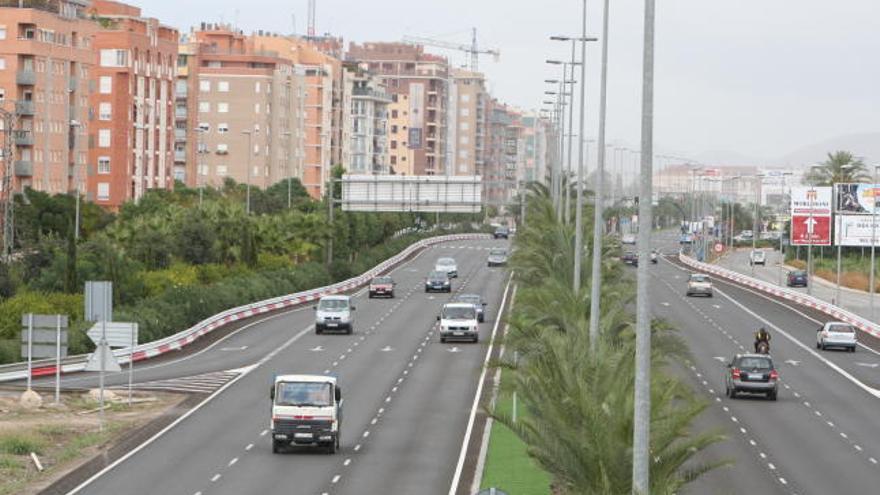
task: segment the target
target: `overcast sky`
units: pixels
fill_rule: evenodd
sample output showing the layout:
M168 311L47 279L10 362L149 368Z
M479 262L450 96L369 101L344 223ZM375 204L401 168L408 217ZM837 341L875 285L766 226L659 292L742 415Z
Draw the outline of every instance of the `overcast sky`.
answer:
M725 150L760 158L776 158L803 146L846 134L880 131L880 8L878 0L657 0L657 14L655 139L659 149L693 156L710 150ZM570 44L548 41L551 34L577 34L580 30L580 0L317 0L317 29L354 41L394 41L405 35L429 36L450 41L469 42L469 28L477 26L480 45L502 50L498 64L485 56L480 67L487 73L494 96L525 109L540 107L545 78L558 76L558 69L543 63L547 57L569 57ZM639 140L643 0L611 0L608 138L636 146ZM295 15L297 33L305 32L307 0L130 0L143 6L145 13L184 31L201 21L234 21L247 32L258 29L290 33ZM587 52L588 135L594 137L600 44L594 42ZM600 35L602 0L588 0L588 32ZM452 62L463 65L465 55L449 51Z

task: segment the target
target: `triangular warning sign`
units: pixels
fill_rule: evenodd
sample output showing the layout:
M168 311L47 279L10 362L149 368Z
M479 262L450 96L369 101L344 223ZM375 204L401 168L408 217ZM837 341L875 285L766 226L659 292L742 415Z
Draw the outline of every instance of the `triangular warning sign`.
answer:
M99 345L94 352L90 355L84 371L101 371L101 360L103 356L104 364L103 368L105 372L118 372L122 370L111 350L109 346L101 346Z

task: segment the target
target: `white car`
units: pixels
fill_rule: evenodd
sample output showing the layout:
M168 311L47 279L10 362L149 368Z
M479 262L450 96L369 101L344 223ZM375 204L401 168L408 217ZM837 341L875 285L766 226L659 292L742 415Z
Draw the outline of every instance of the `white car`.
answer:
M831 347L837 347L842 348L851 352L855 352L857 345L857 340L856 329L850 324L843 322L835 322L831 321L824 324L817 332L817 340L816 344L817 348L824 350Z
M457 278L458 274L457 265L456 261L452 258L439 258L435 264L435 271L444 272L451 278Z
M349 334L353 333L353 319L352 312L356 309L353 305L350 297L345 295L323 296L315 308L316 313L315 330L317 334L321 334L325 331L339 331Z
M623 235L621 239L621 243L625 245L635 245L637 241L637 239L635 235L629 234L625 234L627 235Z
M752 250L750 254L750 265L762 265L766 266L766 253L762 250Z
M479 324L477 311L473 303L469 302L457 302L455 303L448 303L443 306L440 314L437 318L440 324L440 339L443 344L450 340L469 340L476 343L479 339Z
M686 296L690 296L699 294L708 296L709 298L713 297L713 286L711 280L708 275L698 273L690 275L687 286Z

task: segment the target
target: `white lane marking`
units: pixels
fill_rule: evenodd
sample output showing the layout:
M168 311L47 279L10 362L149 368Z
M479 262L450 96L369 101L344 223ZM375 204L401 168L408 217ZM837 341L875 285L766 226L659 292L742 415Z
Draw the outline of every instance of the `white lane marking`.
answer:
M792 366L796 366L802 361L797 360L789 359L787 360L785 360L784 363L789 364L791 364Z
M325 349L321 346L317 346L308 350L315 352L320 352L324 350Z
M356 452L360 450L361 448L361 444L358 444L352 449Z
M497 317L490 336L490 342L484 360L476 391L466 429L455 470L450 486L449 495L456 495L464 465L467 449L473 429L475 419L486 374L489 368L488 363L490 359L495 343L496 334L502 319ZM503 293L502 302L498 305L499 310L504 308L508 295L512 279L512 273L511 273ZM514 286L514 295L517 289Z
M722 356L714 356L713 359L718 360L718 361L723 363L727 361L727 358L726 358Z
M268 434L268 429L265 429L261 431L260 436L266 436L264 435Z
M221 478L221 474L220 473L216 473L211 479L211 482L215 482Z
M341 477L342 476L337 474L337 475L334 476L331 481L332 484L336 484L340 479Z
M716 287L716 293L718 293L730 301L738 307L785 337L790 341L814 357L875 398L880 398L880 390L875 389L866 385L841 367L824 357L794 337L784 330L745 306L721 290Z
M249 443L245 448L246 451L250 451L253 447L254 445L253 443Z
M246 345L242 346L236 347L225 347L220 349L221 352L225 352L242 351L247 349L249 347Z
M251 369L237 376L219 388L201 402L151 437L70 491L67 495L75 495L99 478L150 445L166 433L194 414L221 394L228 388L273 358L279 353L282 352L313 329L315 325L309 325L255 364ZM269 430L264 430L263 436Z
M350 465L351 464L351 460L352 459L348 458L344 461L343 465L346 466Z
M386 345L386 346L379 350L382 352L389 352L395 350L391 347Z
M857 362L853 364L855 364L859 366L871 368L877 368L880 364L876 363L871 363Z
M364 432L362 436L365 438L369 436L371 431L367 430L365 431Z
M229 467L233 466L234 464L238 462L239 458L237 457L236 457L229 461L228 466Z

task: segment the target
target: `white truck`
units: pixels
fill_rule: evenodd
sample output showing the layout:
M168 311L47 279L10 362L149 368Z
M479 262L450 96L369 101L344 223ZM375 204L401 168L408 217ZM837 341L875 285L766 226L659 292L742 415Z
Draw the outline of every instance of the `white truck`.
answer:
M307 445L324 447L331 455L339 449L343 399L336 377L321 375L304 375L290 374L274 376L270 394L272 405L270 426L273 453L279 453L286 447L293 445Z
M443 344L450 340L469 340L476 343L479 339L479 325L477 312L473 303L468 302L445 303L437 319L440 323L440 339Z

